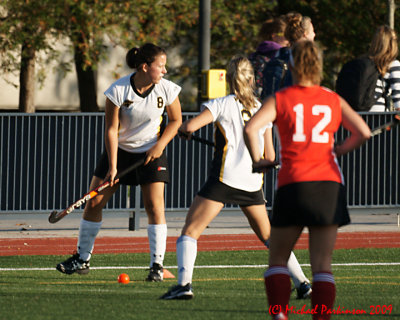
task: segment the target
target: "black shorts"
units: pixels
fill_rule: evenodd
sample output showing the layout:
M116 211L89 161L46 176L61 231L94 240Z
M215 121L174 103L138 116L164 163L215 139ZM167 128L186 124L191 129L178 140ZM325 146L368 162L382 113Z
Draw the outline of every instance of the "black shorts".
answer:
M298 226L323 226L336 224L340 226L351 223L347 207L345 187L340 183L329 181L312 181L310 182L303 182L290 184L279 188L275 196L272 213L270 220L272 226L279 227L295 225Z
M167 158L164 152L161 157L150 162L146 165L142 165L130 172L122 178L120 180L120 184L129 185L141 185L154 182L159 182L170 183L170 177ZM117 163L117 171L120 172L137 161L146 157L146 153L131 153L118 148ZM94 173L95 176L104 179L109 169L107 152L104 152L101 156Z
M198 193L198 195L207 199L219 202L226 204L233 204L246 207L247 206L265 204L263 193L261 189L259 191L251 192L244 191L239 189L233 188L219 181L217 178L209 177Z

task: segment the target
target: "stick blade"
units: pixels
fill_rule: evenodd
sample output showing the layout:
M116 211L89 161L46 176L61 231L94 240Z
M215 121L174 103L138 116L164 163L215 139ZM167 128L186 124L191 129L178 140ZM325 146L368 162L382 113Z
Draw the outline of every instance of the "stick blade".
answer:
M51 212L48 218L49 223L51 223L53 224L57 222L63 218L66 214L66 211L58 212L55 210Z

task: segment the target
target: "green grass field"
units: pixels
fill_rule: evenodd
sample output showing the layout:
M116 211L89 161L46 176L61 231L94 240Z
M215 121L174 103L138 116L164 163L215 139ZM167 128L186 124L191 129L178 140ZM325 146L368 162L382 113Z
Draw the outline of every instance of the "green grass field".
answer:
M22 256L0 257L0 319L32 320L41 319L108 319L171 319L175 320L192 319L269 319L263 280L263 274L268 256L268 251L217 251L215 252L199 252L194 273L193 286L195 299L186 301L165 301L157 299L177 280L166 280L161 283L148 283L143 280L147 274L148 254L136 254L94 255L91 261L92 271L86 276L73 275L69 276L57 272L54 268L57 263L63 260L67 256ZM363 315L344 314L333 316L332 319L375 319L400 319L400 248L395 249L367 249L337 250L334 254L334 272L337 289L335 309L367 312ZM307 250L297 250L296 254L307 276L311 279ZM296 300L294 291L290 303L298 309L310 310L310 300ZM165 264L172 273L177 275L175 253L167 253ZM117 283L117 276L123 272L128 273L132 281L127 285ZM311 315L301 314L291 314L289 319L311 319ZM371 315L370 312L380 313Z

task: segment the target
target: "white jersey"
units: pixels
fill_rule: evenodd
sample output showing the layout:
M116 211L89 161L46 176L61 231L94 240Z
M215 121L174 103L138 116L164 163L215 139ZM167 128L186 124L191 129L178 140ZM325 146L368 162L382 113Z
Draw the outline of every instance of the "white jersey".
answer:
M235 95L232 94L225 97L208 101L202 105L202 110L207 107L212 114L214 120L215 140L216 146L211 169L211 176L218 178L223 183L234 188L250 192L254 192L261 189L263 182L263 173L252 173L252 160L249 152L245 144L243 136L244 125L262 105L256 100L256 107L250 110L244 108ZM264 132L267 127L272 127L272 122L259 131L260 139L260 151L264 155Z
M119 119L120 123L118 135L118 147L128 152L137 153L145 152L155 145L160 134L161 126L165 107L170 105L177 97L181 90L181 87L166 79L162 79L143 95L137 92L131 84L132 73L115 81L104 93L110 101L120 108L119 115Z

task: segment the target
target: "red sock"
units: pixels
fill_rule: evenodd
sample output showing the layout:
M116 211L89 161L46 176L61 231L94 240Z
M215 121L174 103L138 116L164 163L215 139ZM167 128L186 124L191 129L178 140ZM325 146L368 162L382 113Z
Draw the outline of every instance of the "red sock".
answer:
M286 266L270 266L268 270L264 273L265 281L266 293L268 298L269 306L269 314L275 319L279 319L277 316L281 313L286 316L287 314L287 309L290 297L291 291L291 285L289 272Z
M317 313L313 315L313 320L329 320L331 317L331 312L334 304L336 293L335 282L332 273L328 272L320 272L313 275L312 290L311 300L313 309L316 309Z

